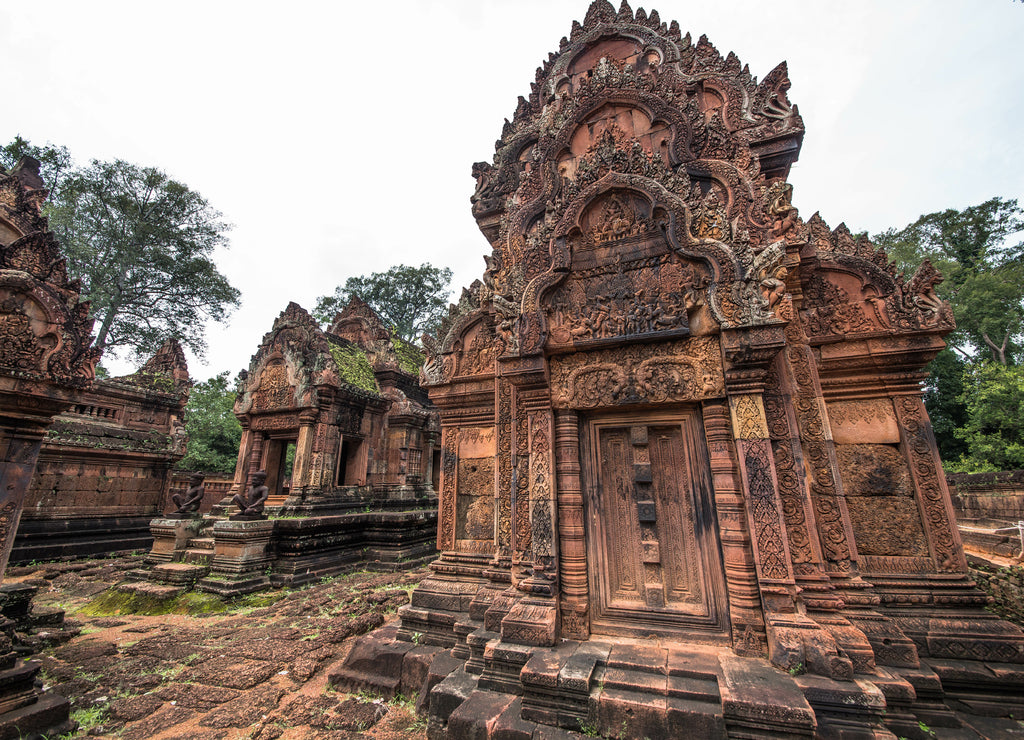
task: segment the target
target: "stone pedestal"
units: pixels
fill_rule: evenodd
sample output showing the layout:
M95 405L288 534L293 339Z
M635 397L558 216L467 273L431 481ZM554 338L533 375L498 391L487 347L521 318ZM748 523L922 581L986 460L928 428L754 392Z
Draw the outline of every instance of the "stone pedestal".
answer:
M146 564L151 565L181 561L190 539L197 537L203 525L203 517L196 515L168 515L151 520L150 529L153 539L152 549L145 558Z
M211 574L197 582L197 587L201 590L229 597L247 594L270 587L270 579L267 572L273 564L272 542L277 522L267 520L247 521L229 521L216 521L213 530L215 546Z

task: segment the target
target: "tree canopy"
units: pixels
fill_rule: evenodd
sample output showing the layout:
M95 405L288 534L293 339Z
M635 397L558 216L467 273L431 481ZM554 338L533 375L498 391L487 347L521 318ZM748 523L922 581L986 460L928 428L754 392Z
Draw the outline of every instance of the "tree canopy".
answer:
M970 471L1005 469L1024 466L1024 425L1018 425L1013 417L1024 409L1024 377L1017 366L1024 360L1024 241L1019 240L1024 227L1024 214L1016 200L996 197L978 205L926 214L902 229L890 229L871 238L909 275L925 259L930 259L946 278L936 292L951 303L958 328L947 338L948 345L930 365L924 396L941 454L948 469Z
M355 294L375 310L384 322L390 325L394 334L404 341L414 344L423 333L434 333L447 312L448 294L452 271L425 263L417 267L397 265L383 272L349 278L330 295L319 297L312 313L319 323L328 324Z
M996 197L981 204L960 210L950 209L921 216L917 221L899 230L891 229L873 237L873 241L880 246L910 275L924 259L929 259L946 279L937 289L939 296L952 303L958 328L948 340L953 348L966 357L972 357L980 350L990 352L993 360L1005 365L1019 358L1024 346L1024 242L1014 238L1024 230L1024 213L1015 200Z
M193 385L185 410L185 427L188 434L187 454L176 466L181 469L206 472L233 473L235 466L242 434L241 426L232 410L236 395L233 383L227 378L230 374L226 371L205 381Z
M166 338L173 337L200 356L204 355L206 319L224 320L239 302L239 293L218 270L211 257L216 248L227 245L225 234L230 228L202 196L155 167L143 167L120 160L105 162L95 160L87 167L73 167L66 149L57 146L35 147L20 137L3 149L4 166L10 166L26 153L42 161L41 174L52 194L45 208L51 227L64 248L70 274L82 280L82 295L91 302L91 311L97 320L95 346L109 352L140 358L153 354Z

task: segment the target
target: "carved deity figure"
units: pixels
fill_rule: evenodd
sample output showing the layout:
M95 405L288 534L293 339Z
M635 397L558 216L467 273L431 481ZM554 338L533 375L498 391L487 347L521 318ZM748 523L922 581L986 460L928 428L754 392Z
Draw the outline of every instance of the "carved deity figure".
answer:
M262 470L255 473L250 487L247 494L237 493L232 499L232 503L238 506L241 514L248 516L257 516L263 514L265 503L269 495L269 489L265 484L267 477L267 472Z
M172 500L178 508L173 514L182 514L198 512L205 493L204 483L204 475L200 474L195 474L190 477L189 489L183 494L177 493L172 496Z
M769 213L772 218L771 234L773 238L785 238L796 231L798 222L798 210L791 203L793 188L789 183L781 183L773 186L769 193Z
M694 232L696 237L702 239L725 240L729 238L729 227L727 213L719 195L715 189L711 189L704 198L696 213L694 220Z
M785 294L786 286L785 280L788 275L788 271L784 266L780 266L775 271L764 278L760 284L765 303L765 308L770 311L773 310Z

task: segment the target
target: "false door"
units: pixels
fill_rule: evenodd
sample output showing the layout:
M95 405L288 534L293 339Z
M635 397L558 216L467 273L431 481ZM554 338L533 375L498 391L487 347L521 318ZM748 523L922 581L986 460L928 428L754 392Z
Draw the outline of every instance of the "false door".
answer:
M727 638L728 624L724 579L713 504L710 471L699 410L671 413L590 418L585 431L584 477L587 493L588 570L591 593L591 631L595 633L678 636L715 642Z

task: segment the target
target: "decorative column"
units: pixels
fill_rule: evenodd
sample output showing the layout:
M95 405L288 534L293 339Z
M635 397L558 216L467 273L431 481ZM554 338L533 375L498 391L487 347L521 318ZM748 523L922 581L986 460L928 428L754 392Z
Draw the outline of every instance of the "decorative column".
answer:
M558 410L555 415L555 444L558 528L561 600L560 611L562 638L585 640L589 637L587 560L586 556L579 441L579 415L574 410Z
M319 416L319 409L305 409L298 414L300 424L293 467L291 495L298 495L304 497L308 489L314 486L311 467L312 447L316 423Z
M728 590L733 647L738 654L766 656L767 652L765 626L758 581L746 515L745 502L732 432L732 425L728 403L716 399L704 403L702 408L723 558ZM584 590L586 584L584 571Z
M247 476L243 484L243 490L247 488L254 474L261 469L264 443L266 436L263 432L258 431L254 431L253 434L252 448L250 453Z

